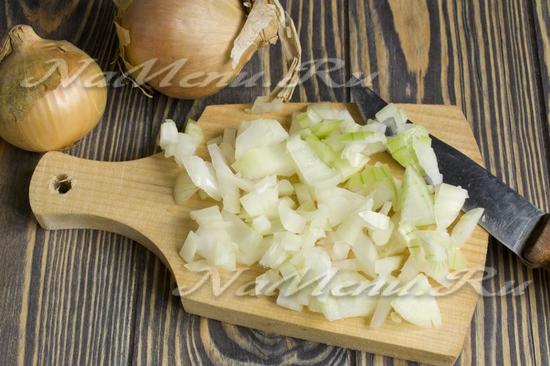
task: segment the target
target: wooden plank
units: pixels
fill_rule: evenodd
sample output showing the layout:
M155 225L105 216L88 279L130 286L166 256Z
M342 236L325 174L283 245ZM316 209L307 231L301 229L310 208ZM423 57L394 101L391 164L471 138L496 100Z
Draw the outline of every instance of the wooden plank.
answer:
M488 167L512 186L545 209L549 208L550 187L544 141L547 136L539 96L538 69L531 28L529 2L517 0L501 2L497 1L469 2L388 0L351 0L349 9L350 25L350 50L352 71L378 75L373 84L383 97L393 101L456 104L461 106L472 126ZM546 273L526 269L507 251L493 241L487 264L499 271L495 277L484 282L486 288L497 292L508 280L518 284L524 281L532 281L524 296L486 297L478 307L470 336L460 363L517 364L528 363L547 364L550 342L547 330L550 324L549 291L550 276ZM358 353L358 363L390 363L393 361Z
M0 230L1 234L0 245L2 252L0 259L0 266L5 274L0 277L1 300L0 305L0 312L2 316L0 320L0 357L5 364L15 364L18 360L18 348L24 345L24 341L20 343L19 335L25 332L26 312L30 295L28 291L36 231L36 226L30 219L30 210L26 196L28 189L28 183L38 157L31 154L13 149L0 140L0 174L2 178L0 182ZM18 164L9 164L15 160Z
M137 296L142 285L143 268L147 262L147 251L126 239L113 235L84 232L51 235L38 234L36 249L26 260L32 269L31 279L22 284L23 302L30 303L21 311L19 350L19 361L49 363L130 363L132 359ZM186 115L191 107L190 102L176 102L160 96L150 100L137 90L127 87L110 91L108 107L102 124L89 136L69 153L106 160L127 160L152 153L159 123L167 115ZM70 40L97 58L105 71L116 72L117 67L111 63L116 57L116 39L111 21L114 10L110 1L74 2L67 7L77 5L72 12L58 6L54 15L48 13L52 9L38 8L31 4L17 4L6 8L9 14L15 14L20 18L10 19L9 23L28 22L32 24L46 24L47 32L42 29L42 34ZM17 336L7 325L1 343L10 351L1 354L17 357ZM16 287L23 266L12 260L13 276L9 271L4 278L13 284L2 288ZM8 182L11 190L27 186L32 168L28 168L29 174ZM5 157L7 172L25 163L20 156ZM24 240L22 225L8 221L5 227L19 235ZM26 194L8 191L4 197L23 199L27 209ZM49 19L62 19L58 29L48 28ZM14 298L10 310L4 314L16 313L20 308ZM4 318L16 323L19 314ZM84 20L74 16L74 12L85 15ZM5 357L5 364L13 364L12 358ZM28 13L32 18L26 19L22 16ZM16 246L19 242L12 240L10 244ZM84 34L83 29L90 29L90 33ZM66 13L69 20L59 15ZM6 215L13 215L12 211L6 211ZM27 212L26 221L32 217Z
M349 94L345 84L349 77L349 70L347 62L348 48L348 42L347 1L327 0L315 1L293 0L282 0L282 4L294 20L301 42L303 52L302 61L301 81L294 94L293 101L299 102L328 101L336 101L345 102L349 100ZM273 47L269 55L263 54L267 79L274 83L281 79L284 68L279 47Z
M2 191L0 228L2 236L2 263L3 275L1 280L2 298L2 318L0 350L2 364L31 363L73 363L109 361L114 362L117 356L122 363L128 354L132 320L132 304L128 295L136 285L127 277L137 269L136 252L128 240L120 241L122 246L110 245L114 243L113 236L84 233L67 233L50 236L38 231L28 205L27 189L31 174L38 157L7 146L0 158ZM68 39L78 44L91 54L97 55L100 48L90 43L87 37L102 38L104 29L100 27L83 37L84 30L99 19L102 13L97 2L77 2L42 5L29 1L5 3L0 11L1 32L18 23L33 24L41 35ZM97 145L91 136L80 145L79 149ZM100 60L103 66L108 65L113 54L109 53ZM120 269L113 269L116 264Z
M29 224L28 209L20 190L28 179L36 158L27 158L25 154L0 145L1 176L17 174L18 179L2 180L0 225L3 253L7 253L0 261L0 265L6 272L1 284L3 299L1 310L3 314L0 353L5 364L13 364L17 360L15 335L33 334L38 325L35 312L28 311L31 301L39 290L34 286L32 293L29 289L30 283L46 286L35 268L41 261L34 252L34 248L44 246L44 242L52 240L59 244L62 238L46 238L42 233L35 237L33 226ZM466 91L475 96L484 95L475 84L485 77L481 64L472 69L469 64L474 64L478 55L476 39L495 38L495 34L510 35L508 42L514 42L515 47L530 46L529 42L524 43L531 33L525 30L525 16L516 21L510 10L505 21L513 26L507 27L499 24L491 33L483 34L479 19L498 14L495 10L501 8L522 10L516 13L522 15L526 1L492 2L489 8L484 4L429 1L429 8L441 9L433 13L440 31L434 31L444 40L430 43L430 51L447 55L446 65L441 72L434 65L425 84L425 102L459 102ZM510 255L496 246L489 263L503 266L498 278L493 281L487 281L489 288L494 290L508 280L533 280L534 284L530 288L528 301L508 300L509 305L504 301L492 302L486 307L478 309L478 319L487 319L487 330L481 321L476 322L464 357L470 362L478 357L484 360L484 333L487 333L488 353L503 354L505 359L510 360L509 351L501 352L512 338L515 350L523 344L522 339L535 340L526 356L514 356L513 360L528 360L533 353L540 364L548 364L548 336L543 330L548 328L549 299L548 290L549 279L545 273L527 271L517 265ZM190 110L196 115L204 104L199 102L192 106L188 103L156 97L154 101L149 101L138 92L126 90L114 92L113 100L104 122L87 140L72 152L77 155L108 160L122 160L149 154L153 149L153 140L161 120L169 116L185 116ZM116 70L110 64L114 57L115 41L110 21L113 10L110 0L58 2L49 2L45 5L29 0L20 0L16 2L6 2L0 10L0 31L18 23L27 23L37 26L39 33L56 38L65 38L71 40L99 59L105 70ZM302 39L310 40L306 51L315 57L325 54L329 56L339 55L343 60L347 60L347 35L356 25L347 26L347 2L333 1L313 2L290 0L284 3L294 18L307 16L308 20L301 23L309 25L301 29ZM316 345L304 344L298 345L286 339L249 333L235 342L220 344L226 336L221 332L211 354L216 354L216 347L239 353L238 348L247 349L246 354L254 354L251 359L274 363L284 360L288 363L298 360L315 363L313 355L320 353L322 359L341 360L350 356L344 351L328 349ZM499 141L499 147L506 143L513 148L522 151L530 163L528 181L543 173L537 166L540 146L536 143L531 146L529 136L540 131L527 124L527 111L531 110L525 98L513 99L512 108L516 115L521 117L521 135ZM124 256L136 255L136 267L145 279L145 270L150 270L158 276L167 275L166 269L158 264L150 254L141 248L137 248L137 254L131 254L132 246L118 237L90 237L106 246L120 244L126 247ZM347 100L346 90L335 94L316 78L301 88L296 100ZM515 59L514 67L508 69L508 79L516 77L514 86L508 86L503 90L516 89L517 93L524 92L520 82L526 78L517 71L525 64L527 68L531 67L519 51L501 50L497 44L497 52L504 61L501 65L509 65ZM58 310L43 327L49 327L59 322L61 330L68 327L88 327L94 319L86 319L81 323L63 320L63 314ZM469 116L482 115L485 109L477 105L478 100L470 95L465 102L460 103ZM400 80L409 80L410 74L399 67L393 67L385 76L395 78L398 90ZM100 251L88 254L84 259L90 263L107 263L110 257ZM126 346L119 344L108 352L110 358L125 354L134 355ZM489 124L485 118L483 125L471 119L479 139L485 141L484 132ZM535 0L537 13L547 22L547 1ZM119 297L123 297L123 291L116 289L117 285L110 282L101 285L107 295L119 292ZM183 339L186 328L178 328L178 332L165 332L166 340ZM124 329L138 318L119 319L118 334L124 335ZM514 330L498 329L499 336L490 338L497 324L508 322ZM151 292L156 293L156 285L152 284L148 293L142 293L146 306L150 306ZM138 338L145 334L151 339L163 333L154 331L143 333L141 328L134 334ZM353 19L366 16L351 3L350 10ZM83 346L72 352L74 360L83 360ZM407 101L416 100L418 93L413 90L412 94L407 94L400 100ZM116 342L119 338L117 334L111 334L103 342ZM135 342L140 347L155 347L154 342ZM510 179L517 175L523 185L526 180L520 174L511 170ZM165 307L155 305L151 308L153 313L162 312ZM73 271L63 275L77 282L77 276ZM522 154L512 160L515 166L522 164ZM99 347L96 342L88 354L98 354ZM189 345L191 354L196 354L201 346ZM504 165L513 154L507 153L499 164ZM164 327L170 328L172 323L177 323L188 318L179 317ZM325 27L319 23L333 25L319 33L316 27ZM235 103L238 93L224 96ZM95 302L84 295L79 295L79 301ZM272 56L271 69L276 72L276 58ZM208 362L208 352L201 352L203 362ZM528 323L538 320L538 328L531 328ZM23 338L31 345L34 339L27 335ZM349 75L349 70L333 74L345 76ZM377 30L370 21L362 24ZM508 334L520 334L522 338L516 336L498 337ZM111 270L104 265L99 267L103 272ZM532 315L522 316L520 312L541 315L537 317ZM272 358L264 355L272 353L273 348L277 350ZM322 7L324 11L323 22L319 22ZM51 258L44 261L50 266L54 264ZM322 35L326 38L322 44L317 37ZM203 337L209 337L213 331L204 332ZM440 86L449 84L455 85L449 89ZM358 62L352 50L352 62ZM364 47L365 55L373 50ZM432 95L432 90L445 96ZM247 343L260 338L254 345ZM498 88L491 83L491 91ZM505 316L499 316L503 310L507 312ZM491 163L493 169L497 169L497 164ZM499 117L498 127L504 118ZM97 308L105 306L97 302ZM275 73L271 80L277 81ZM535 195L544 198L544 193ZM318 45L325 44L324 50ZM533 75L532 69L526 74ZM64 251L55 246L56 251ZM78 239L72 238L71 244ZM337 43L338 35L342 39ZM107 324L104 318L101 324ZM150 324L156 324L153 318ZM57 267L63 262L56 262ZM211 338L206 338L209 345ZM32 246L26 244L37 242ZM367 62L363 54L363 62ZM42 337L47 335L39 332ZM31 352L29 359L34 357ZM191 359L197 361L197 356Z
M135 310L135 295L140 284L138 280L146 252L135 247L131 241L114 235L84 231L49 234L39 231L34 234L35 221L29 210L26 189L38 155L29 156L8 146L2 160L3 185L8 188L1 195L10 201L22 201L14 206L3 200L2 212L12 220L1 222L2 236L7 241L2 247L10 253L2 257L12 263L2 267L5 271L2 280L10 284L2 287L3 299L9 299L11 310L3 312L5 322L19 323L19 333L13 333L9 327L2 327L2 364L26 363L73 364L130 363ZM68 39L96 57L105 71L115 71L116 40L109 19L113 12L111 2L101 1L40 4L29 1L7 3L0 12L4 24L10 26L19 23L32 24L41 35L53 38ZM150 126L127 124L127 117L134 117L122 103L138 99L146 100L140 92L126 88L110 91L110 99L106 114L100 126L69 152L81 156L93 156L100 159L129 159L152 151ZM117 141L123 135L133 143L122 147ZM139 114L152 102L148 102L130 112ZM28 170L28 174L20 171L17 167ZM9 249L17 246L19 252ZM18 291L9 291L14 286Z
M543 94L543 99L546 112L546 123L542 126L547 128L544 131L547 139L546 150L547 161L550 163L550 77L550 0L534 0L532 3L534 31L537 42L537 46L540 69L540 82Z

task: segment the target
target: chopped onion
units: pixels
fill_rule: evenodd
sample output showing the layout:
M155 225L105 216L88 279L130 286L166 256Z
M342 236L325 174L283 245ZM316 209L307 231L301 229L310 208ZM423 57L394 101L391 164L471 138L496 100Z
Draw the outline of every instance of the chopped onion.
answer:
M439 231L445 229L454 222L464 205L465 201L468 197L468 192L460 187L456 187L448 184L442 183L437 189L435 195L435 202L434 206L436 223Z
M369 229L374 230L387 230L390 225L390 218L387 216L376 212L370 211L363 211L359 212L359 216L363 219Z
M454 227L452 231L451 237L455 246L460 246L464 244L467 239L471 236L477 224L482 217L485 209L480 208L476 208L469 211L463 215Z
M397 108L394 104L389 104L378 112L375 117L380 122L385 124L390 130L394 134L400 133L404 128L407 122L407 117L405 113L401 110Z
M290 232L298 234L303 232L305 228L306 224L306 220L289 206L288 204L283 201L280 201L278 209L279 215L280 220L284 228Z
M235 163L231 166L245 178L250 179L260 179L265 177L274 175L287 177L295 174L295 166L286 149L284 143L279 144L257 147L252 149L235 161Z
M192 136L184 133L179 133L177 137L177 142L174 148L174 154L176 161L182 165L185 158L190 157L194 155L200 143Z
M417 159L420 166L423 170L429 179L430 184L435 186L442 183L443 177L439 170L437 159L435 152L431 146L431 140L420 138L415 137L413 140L413 148Z
M340 182L341 178L338 173L325 164L313 151L306 142L301 139L299 135L292 135L287 142L287 149L296 165L299 175L304 182L312 186L334 186Z
M401 224L416 226L423 226L435 224L434 207L433 198L428 189L423 179L418 174L414 167L408 166L406 170L402 188L401 187L400 201L399 205L401 210Z
M329 221L332 226L337 226L352 212L354 212L364 205L368 207L372 207L372 200L368 200L363 196L341 188L336 187L331 189L322 188L316 190L316 197L319 204L328 208Z
M408 296L398 297L390 303L391 305L396 312L404 319L409 322L418 326L428 328L434 326L440 326L442 322L440 310L436 298L427 294L423 296L415 296L411 294ZM415 283L418 290L428 291L431 287L426 277L422 275L419 275Z
M278 192L276 179L275 175L270 177L267 177L260 181L252 191L240 198L240 201L247 214L251 217L255 217L263 215L270 217L278 216Z
M450 287L449 272L467 267L467 260L460 248L472 233L483 213L482 209L471 210L456 221L467 197L467 190L443 183L430 137L424 128L408 124L405 114L392 104L377 114L376 119L362 126L356 123L348 112L325 103L310 105L304 112L293 114L290 136L278 121L263 119L241 123L238 131L227 127L221 136L214 136L207 145L210 161L206 161L194 154L204 138L198 123L189 120L184 133L178 133L175 122L169 120L161 126L159 142L167 157L173 157L184 169L175 180L174 197L178 204L183 204L197 191L202 199L212 198L223 203L189 213L199 227L187 235L180 252L188 271L203 271L215 266L234 272L239 265L249 266L260 265L267 270L256 278L256 293L276 297L274 301L280 306L297 311L307 310L322 313L329 321L359 316L370 317L371 327L380 327L388 317L396 323L404 321L423 327L439 326L442 320L437 300L431 295L431 281L438 286ZM413 283L409 296L371 294L364 290L354 294L337 295L345 288L367 288L385 283L405 285ZM388 165L370 162L370 155L387 150L406 169L402 182L393 175ZM398 134L386 139L385 132L387 128Z
M271 222L266 216L262 215L253 219L252 223L252 227L259 233L263 235L269 234L271 231L272 226Z
M258 147L262 147L279 144L283 142L288 138L288 134L278 121L274 120L261 119L249 122L243 122L239 130L239 134L236 138L235 149L235 157L238 161L244 154L250 150Z
M294 187L291 182L285 179L283 179L278 181L277 186L279 193L280 196L289 196L293 194L295 190L294 191Z
M176 179L174 187L174 199L177 204L183 204L190 198L199 190L194 184L189 176L185 170L180 172Z
M224 210L236 214L240 213L240 191L233 173L227 164L220 149L217 145L208 145L208 150L211 158L212 164L216 174L216 177L219 183L219 189L223 202Z
M181 162L190 178L195 185L215 200L219 201L221 197L218 183L212 163L206 162L201 158L197 156L184 156Z
M177 144L178 140L178 129L175 122L172 120L166 120L161 126L160 130L159 141L159 145L162 149L166 150L169 146ZM165 157L170 157L169 155Z

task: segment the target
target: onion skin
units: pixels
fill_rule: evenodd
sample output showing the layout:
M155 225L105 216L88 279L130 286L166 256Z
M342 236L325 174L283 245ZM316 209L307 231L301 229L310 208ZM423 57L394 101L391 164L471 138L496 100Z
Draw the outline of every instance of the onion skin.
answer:
M151 75L178 61L187 60L185 64L177 71L169 81L169 85L162 85L163 80L169 72L165 72L158 76L146 81L153 88L166 95L181 99L195 99L213 94L231 83L256 51L252 49L233 69L230 56L234 41L243 27L246 20L245 12L241 0L133 0L123 9L119 8L118 25L129 32L129 45L121 41L121 54L129 70L152 60L158 60L151 70ZM134 78L141 71L131 74Z
M83 51L66 41L53 41L42 39L29 26L19 25L11 29L3 41L0 53L0 136L8 142L22 149L38 152L63 149L71 146L83 137L97 125L105 110L107 94L106 82L101 68ZM55 68L51 62L57 58L64 66ZM26 81L37 85L22 85ZM62 83L73 78L72 82Z

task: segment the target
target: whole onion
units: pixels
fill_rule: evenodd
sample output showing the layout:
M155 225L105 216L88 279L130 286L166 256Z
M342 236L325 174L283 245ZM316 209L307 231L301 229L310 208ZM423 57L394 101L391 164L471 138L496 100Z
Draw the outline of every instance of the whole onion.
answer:
M288 85L297 79L301 51L292 20L285 13L277 0L254 0L249 13L245 3L250 7L251 3L240 0L117 0L118 14L115 24L120 43L120 51L122 59L129 73L138 84L148 83L151 87L166 95L182 99L194 99L215 93L232 82L259 47L276 42L279 35L283 41L289 63L287 76L282 86L273 97L287 99L292 94L293 86Z
M23 149L33 151L45 151L62 149L70 146L80 139L96 126L104 113L107 94L106 84L103 72L94 60L84 52L68 42L47 40L39 37L30 26L18 25L10 30L0 45L0 136L8 142Z

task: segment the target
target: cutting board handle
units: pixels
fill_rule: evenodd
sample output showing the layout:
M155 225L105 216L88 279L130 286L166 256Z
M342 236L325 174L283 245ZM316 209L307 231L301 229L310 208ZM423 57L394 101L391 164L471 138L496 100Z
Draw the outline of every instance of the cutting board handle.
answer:
M152 220L147 220L143 217L158 216L157 211L163 212L173 204L171 189L176 172L167 160L155 156L140 160L125 162L100 162L77 158L58 152L51 152L44 155L37 165L30 184L29 195L30 204L35 217L43 228L50 230L83 228L101 230L116 233L130 238L145 246L166 263L166 252L169 248L162 248L163 238L154 229Z
M524 253L525 259L530 263L536 266L546 268L544 269L550 270L550 214L546 214L541 220L539 224L532 234L531 243L529 243Z

